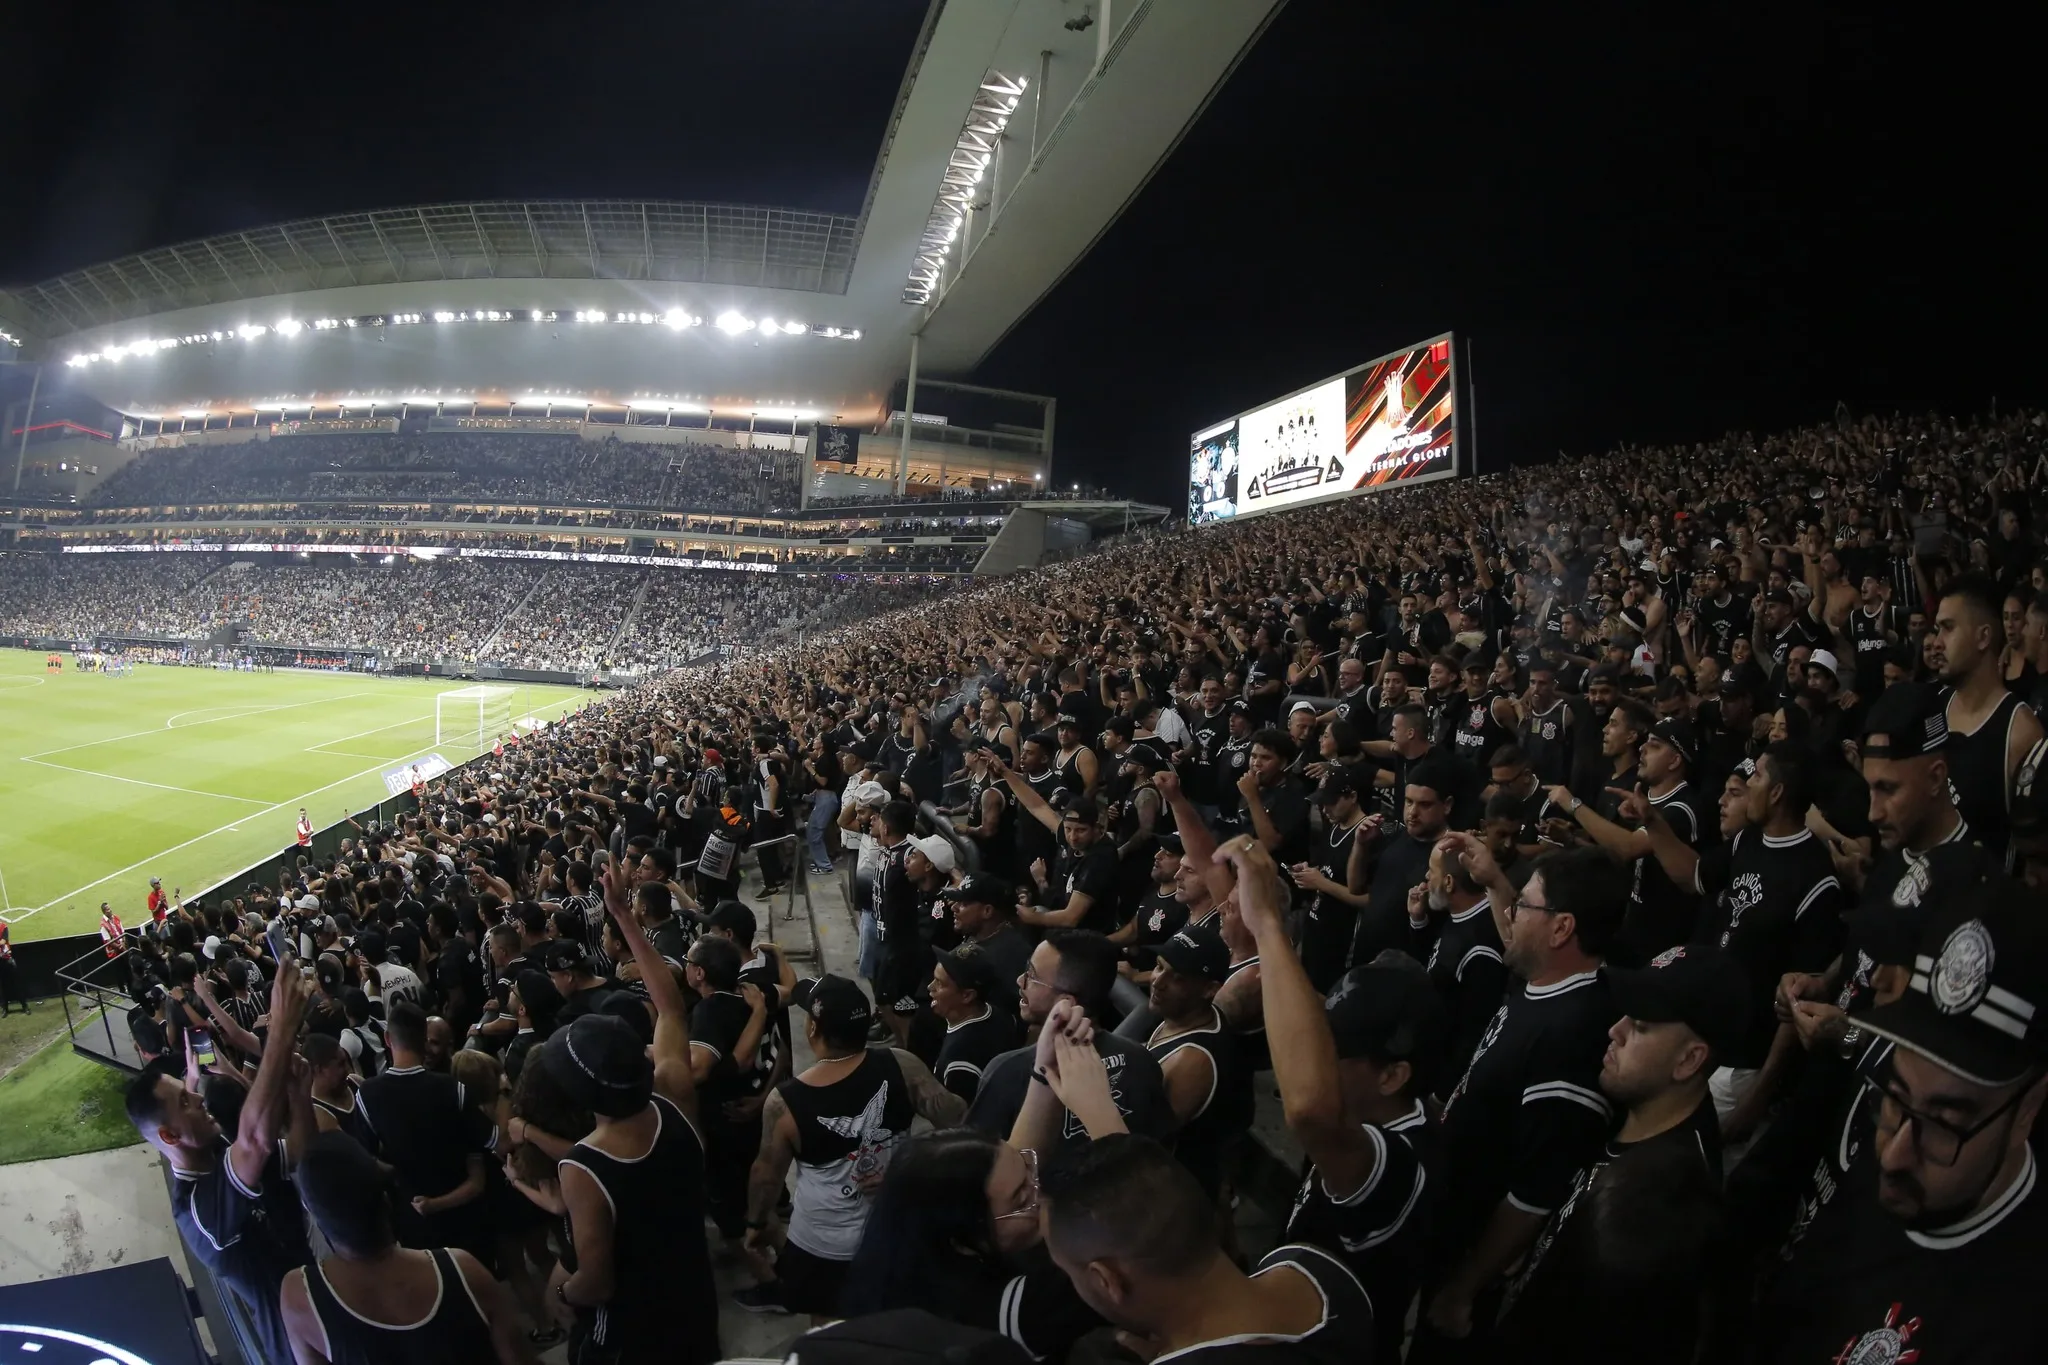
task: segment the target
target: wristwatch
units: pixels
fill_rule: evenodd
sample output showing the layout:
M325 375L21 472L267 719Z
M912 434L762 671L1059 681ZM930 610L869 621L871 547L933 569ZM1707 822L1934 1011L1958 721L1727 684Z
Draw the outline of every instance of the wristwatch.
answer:
M1574 796L1568 809L1569 814L1576 815L1583 807L1585 803L1580 799Z

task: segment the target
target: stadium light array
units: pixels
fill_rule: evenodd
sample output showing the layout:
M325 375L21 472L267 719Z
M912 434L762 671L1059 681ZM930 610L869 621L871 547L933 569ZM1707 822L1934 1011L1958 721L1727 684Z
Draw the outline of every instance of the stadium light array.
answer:
M902 295L902 302L919 306L929 302L937 287L946 258L965 227L967 212L979 185L987 175L1008 122L1028 86L1027 78L1012 78L992 70L984 75L942 176L939 191L921 236Z
M72 354L65 363L73 369L186 347L237 341L252 342L270 334L290 339L305 332L320 333L391 326L550 323L560 319L556 311L539 309L441 309L428 312L406 312L301 320L287 317L270 324L248 322L226 332L220 330L110 344L96 351ZM733 337L751 332L760 336L813 336L824 340L857 341L863 336L860 329L793 321L749 318L733 309L720 313L714 327ZM660 311L579 309L570 316L578 324L629 324L637 326L664 326L677 333L704 325L705 319L677 306ZM0 331L0 341L18 347L21 341Z

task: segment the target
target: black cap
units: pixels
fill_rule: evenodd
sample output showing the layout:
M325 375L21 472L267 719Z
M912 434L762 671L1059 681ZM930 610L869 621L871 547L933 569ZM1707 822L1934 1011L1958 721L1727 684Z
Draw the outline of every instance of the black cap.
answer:
M873 1006L859 986L847 978L828 974L799 980L792 997L793 1003L811 1015L827 1038L839 1039L865 1035L873 1016Z
M1310 798L1319 806L1327 807L1344 795L1361 793L1364 789L1362 777L1345 764L1330 767Z
M1940 752L1948 744L1949 734L1943 690L1932 684L1902 681L1884 689L1873 704L1864 723L1862 755L1884 759L1906 759Z
M1076 819L1088 824L1094 824L1100 817L1100 807L1093 797L1085 795L1077 795L1070 800L1062 811L1062 817Z
M1980 884L1969 882L1928 913L1913 955L1907 989L1900 997L1861 1016L1865 1027L1974 1084L1996 1087L2016 1082L2048 1063L2048 903L2003 876L1991 875Z
M1696 945L1673 947L1657 955L1642 970L1608 968L1615 1008L1623 1015L1651 1022L1681 1022L1691 1028L1718 1057L1725 1049L1740 1045L1749 1022L1749 999L1746 973L1729 953Z
M1227 704L1224 709L1226 716L1235 715L1241 715L1249 717L1251 713L1251 709L1248 703L1242 699L1234 699Z
M557 939L547 943L541 951L540 958L544 970L551 972L574 972L586 967L588 959L582 946L571 940Z
M1770 591L1765 594L1764 601L1768 604L1776 604L1788 606L1795 606L1795 600L1789 591L1782 589Z
M1185 846L1181 835L1176 829L1157 836L1157 844L1176 857L1185 857Z
M985 873L968 874L957 884L944 889L940 894L940 898L957 903L986 904L994 906L1006 906L1012 903L1014 894L1011 888L1000 879Z
M1751 689L1740 669L1730 669L1722 674L1717 685L1717 693L1723 697L1750 695Z
M937 961L958 988L973 991L985 1004L1004 994L1004 974L989 954L974 943L963 943L954 949L939 955Z
M1171 967L1176 973L1199 978L1220 984L1230 976L1230 950L1213 927L1191 925L1179 931L1156 949L1157 956Z
M653 1069L640 1031L625 1019L606 1011L582 1015L548 1040L542 1053L544 1062L569 1093L572 1102L603 1117L627 1117L640 1111L649 1101L652 1091Z
M1059 713L1056 718L1055 728L1071 728L1077 730L1081 729L1081 724L1077 717L1069 713Z
M1447 1021L1443 1003L1418 962L1397 950L1388 950L1368 964L1352 969L1341 978L1325 1000L1326 1013L1340 1059L1366 1058L1384 1064L1407 1059L1424 1087L1432 1085L1447 1038Z
M1689 764L1695 762L1698 752L1697 743L1690 724L1682 719L1673 716L1659 721L1653 726L1650 733L1652 737L1670 746Z

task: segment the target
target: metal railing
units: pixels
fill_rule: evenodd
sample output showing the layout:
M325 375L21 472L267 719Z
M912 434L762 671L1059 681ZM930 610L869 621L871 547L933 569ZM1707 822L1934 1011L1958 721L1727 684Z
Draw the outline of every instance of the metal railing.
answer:
M96 946L56 971L71 1047L75 1053L129 1074L141 1071L141 1060L127 1031L127 1012L133 1001L127 986L129 947L110 959L102 947Z

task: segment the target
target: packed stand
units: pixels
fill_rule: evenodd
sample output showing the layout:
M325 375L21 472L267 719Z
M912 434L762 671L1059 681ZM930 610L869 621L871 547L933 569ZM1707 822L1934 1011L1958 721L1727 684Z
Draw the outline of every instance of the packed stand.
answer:
M2034 1290L2048 1219L2033 1148L2048 1074L2048 790L2038 790L2048 582L2033 490L2048 446L2038 417L1964 424L1906 417L1565 463L1149 538L628 689L423 790L418 814L221 906L169 908L118 962L142 988L135 1036L161 1057L130 1090L130 1115L179 1171L180 1226L288 1351L322 1333L377 1358L416 1316L364 1314L374 1266L416 1294L457 1273L477 1292L443 1328L505 1361L567 1329L573 1360L718 1358L712 1235L750 1279L741 1307L855 1320L858 1340L1010 1359L1407 1360L2036 1360L2048 1352L2048 1306ZM771 898L793 877L792 851L859 888L860 976L799 980L739 892ZM1249 1255L1232 1224L1262 1090L1306 1155L1279 1247ZM244 1070L211 1084L176 1063L203 1019ZM299 1199L334 1250L311 1275ZM252 1229L233 1255L192 1229ZM275 1175L280 1151L298 1153L297 1199Z
M143 452L92 490L84 503L98 509L191 508L220 503L294 501L341 503L354 499L396 499L440 504L472 500L761 512L774 507L794 508L798 497L797 460L788 454L694 442L637 442L608 437L594 441L575 435L502 432L438 432L429 434L359 433L289 436L227 444L164 446Z

